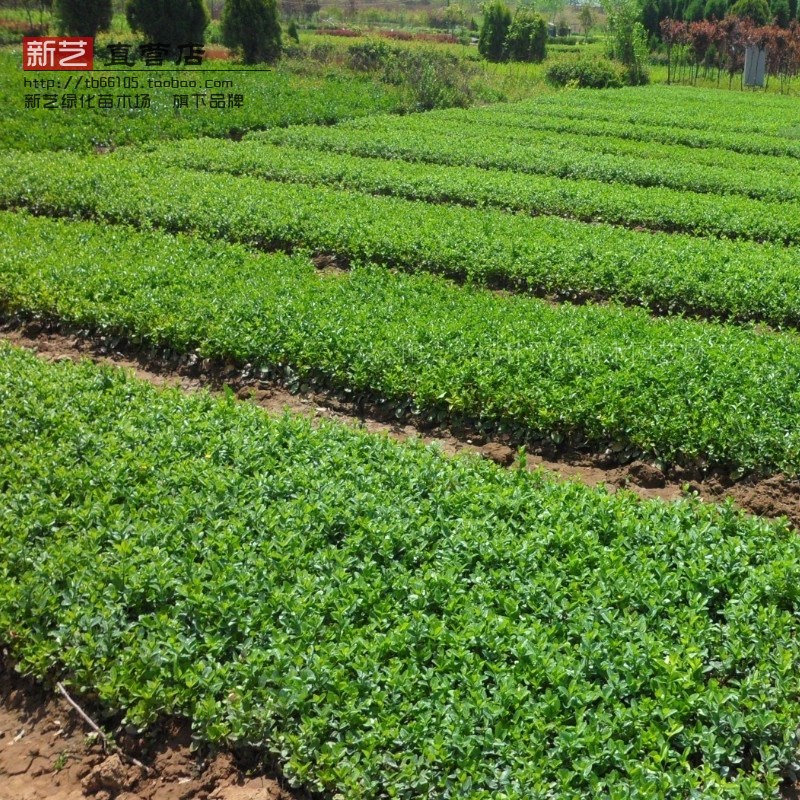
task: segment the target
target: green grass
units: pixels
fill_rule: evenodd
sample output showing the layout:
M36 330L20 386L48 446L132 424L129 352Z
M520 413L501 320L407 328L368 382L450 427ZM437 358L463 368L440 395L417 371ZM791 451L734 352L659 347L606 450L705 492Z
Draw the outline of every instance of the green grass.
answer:
M421 797L526 800L571 797L736 800L778 797L778 784L796 752L800 539L786 528L699 503L647 503L472 460L451 460L420 446L402 446L331 424L316 428L297 418L270 419L253 407L206 396L161 392L109 368L48 364L2 345L0 359L0 631L23 670L93 687L102 701L139 725L168 713L188 716L201 740L250 743L278 757L290 779L334 797Z

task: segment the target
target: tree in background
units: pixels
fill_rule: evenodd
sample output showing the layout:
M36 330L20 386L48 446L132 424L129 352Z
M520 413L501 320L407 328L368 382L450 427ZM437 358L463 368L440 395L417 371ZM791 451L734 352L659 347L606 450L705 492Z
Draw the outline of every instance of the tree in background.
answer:
M749 19L728 14L721 20L696 22L692 23L667 19L662 24L662 38L667 48L668 68L668 80L683 80L688 66L690 81L696 82L700 67L704 68L707 77L715 71L718 85L724 71L729 75L729 87L733 84L734 76L741 75L744 65L746 48L751 45L765 48L767 75L779 79L781 92L788 91L792 80L800 73L800 25L792 24L787 28L781 28L775 25L757 26Z
M609 28L612 34L610 55L628 68L628 82L634 86L650 81L646 64L649 53L646 31L641 22L641 9L638 0L604 0L603 5L608 17Z
M792 18L788 0L772 0L770 7L770 13L775 25L781 28L788 28Z
M322 9L319 0L279 0L279 11L283 18L302 19L308 20Z
M466 13L462 6L457 4L449 4L444 10L444 19L448 29L451 33L456 29L464 26L466 18Z
M287 32L287 36L291 39L296 43L299 44L299 36L296 24L294 20L291 20L288 27Z
M104 31L109 29L112 17L112 0L55 0L55 13L58 21L59 29L63 34L79 36L94 37L100 31Z
M767 25L771 20L771 15L769 6L765 0L738 0L729 8L729 13L733 16L750 20L757 25Z
M642 11L642 22L650 42L657 42L660 38L660 28L659 5L657 0L644 0Z
M487 60L494 62L502 61L505 57L505 43L512 21L511 10L500 0L495 0L483 8L483 19L479 33L478 50Z
M656 0L658 8L658 30L655 34L657 39L661 39L661 24L664 19L675 18L674 7L672 0Z
M511 61L540 62L544 59L546 54L547 26L545 19L539 14L527 7L521 7L516 12L507 34L505 42L505 54Z
M584 3L581 8L579 16L579 20L584 33L584 38L588 39L589 32L595 23L595 16L589 3Z
M52 10L53 6L52 0L16 0L12 7L15 9L19 7L24 11L27 19L28 27L24 34L27 36L38 36L43 35L46 31L46 26L44 20L45 12ZM38 10L39 21L38 25L34 24L33 13Z
M433 8L427 12L427 22L429 27L452 32L457 28L463 27L465 23L465 12L461 5L451 3L450 5L442 7Z
M698 22L705 19L705 4L704 0L690 0L683 13L683 20L689 22Z
M562 12L566 5L566 0L538 0L536 5L542 13L549 17L550 21L554 23L558 15Z
M727 4L726 0L707 0L704 10L704 18L709 21L716 20L723 20L727 12Z
M250 64L275 61L279 58L281 50L281 27L279 23L275 0L226 0L221 27L223 41L226 46L241 49L245 63Z
M173 48L186 44L202 44L204 40L204 32L209 20L204 0L128 0L126 7L126 16L131 29L136 32L140 32L150 41L168 45Z
M714 45L717 38L717 26L713 23L705 20L701 20L687 26L687 34L691 47L695 64L695 68L693 82L696 83L699 76L699 72L702 65L709 66L706 60L708 55L714 52Z

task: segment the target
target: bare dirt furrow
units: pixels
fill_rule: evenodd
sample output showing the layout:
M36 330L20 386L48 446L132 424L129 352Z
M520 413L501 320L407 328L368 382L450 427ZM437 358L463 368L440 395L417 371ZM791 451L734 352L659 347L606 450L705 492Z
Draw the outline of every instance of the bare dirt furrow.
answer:
M120 724L119 715L109 716L88 697L78 697L81 709L91 714L90 719L99 722L106 735L112 735L119 748L115 753L103 744L90 727L57 691L22 677L15 672L4 651L0 647L0 800L309 800L307 795L289 788L277 773L255 766L256 762L245 755L193 746L188 721L166 720L141 735L128 733Z
M139 378L158 386L174 386L186 391L210 390L218 392L230 387L241 400L253 403L272 413L282 413L285 409L315 419L331 419L358 426L372 433L383 434L400 441L412 438L439 445L446 454L474 453L508 467L517 462L517 450L510 441L487 439L470 431L425 427L394 418L393 412L329 392L293 393L281 385L250 377L237 365L205 362L199 359L180 359L160 357L150 350L113 344L101 337L57 332L35 323L6 323L0 330L0 338L18 346L30 349L46 360L84 359L129 369ZM729 498L747 512L767 517L787 516L794 526L800 528L800 480L777 474L765 478L752 476L734 480L724 473L710 471L705 474L677 467L665 472L654 465L639 461L626 464L617 463L615 454L560 453L554 458L549 453L529 453L525 456L528 469L542 468L561 479L579 481L592 487L603 483L611 491L625 488L644 498L675 500L690 493L710 502L721 502Z

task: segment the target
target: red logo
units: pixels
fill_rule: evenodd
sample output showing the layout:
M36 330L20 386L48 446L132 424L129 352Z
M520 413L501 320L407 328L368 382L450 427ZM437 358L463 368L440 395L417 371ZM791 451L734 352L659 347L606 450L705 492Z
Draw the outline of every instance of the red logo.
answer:
M23 37L23 70L93 70L93 37Z

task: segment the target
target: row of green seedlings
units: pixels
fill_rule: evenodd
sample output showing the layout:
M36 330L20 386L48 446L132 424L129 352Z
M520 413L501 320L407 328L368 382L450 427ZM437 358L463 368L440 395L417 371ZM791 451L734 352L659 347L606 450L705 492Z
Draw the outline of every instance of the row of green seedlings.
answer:
M110 336L236 365L265 381L282 380L292 389L336 390L422 424L454 424L557 452L563 448L613 454L622 460L645 456L667 466L727 468L736 477L747 473L800 472L800 397L796 389L800 350L797 338L675 318L655 319L642 310L613 306L554 306L542 301L455 286L434 276L397 274L369 264L339 275L322 275L304 255L259 254L217 241L212 253L203 240L94 224L53 220L6 212L0 219L0 297L5 314L61 321Z
M536 215L554 215L581 220L695 235L768 241L784 245L800 244L800 202L766 202L738 196L714 196L654 187L623 186L587 180L567 180L557 177L517 174L507 171L370 158L249 141L235 144L221 140L199 139L164 146L145 157L165 166L261 177L270 180L335 186L374 194L395 196L435 203L453 203L465 206L493 207Z
M658 144L680 144L698 148L711 147L727 149L733 152L795 158L800 157L800 144L788 137L757 134L695 131L659 126L648 127L629 123L604 122L599 120L577 120L536 116L520 113L520 116L501 115L488 118L495 124L503 124L511 127L537 131L542 130L578 134L584 136L606 136Z
M552 115L537 109L516 108L513 104L466 110L447 110L437 113L429 122L440 119L459 119L478 124L509 128L521 131L546 131L591 137L607 137L653 144L682 145L697 148L716 148L740 154L748 154L782 158L796 158L800 152L800 148L790 131L792 122L788 122L784 132L775 134L722 132L715 130L709 131L636 123L627 120L615 121L606 121L589 117L585 119L571 117L558 114Z
M732 194L773 201L800 200L799 183L786 178L797 172L797 162L782 158L775 169L746 169L740 164L713 166L682 160L666 160L659 155L619 152L618 140L592 140L582 136L567 140L562 135L525 137L490 126L458 127L406 121L400 118L373 118L326 128L302 127L251 134L252 139L370 157L508 170L517 173L548 175L565 178L594 180L646 187L661 187L717 195Z
M109 161L60 154L0 154L0 204L6 207L26 207L38 213L84 217L176 231L194 231L214 240L225 239L267 249L303 247L336 257L340 264L365 260L408 271L429 272L486 286L508 288L565 300L614 299L666 313L684 312L743 321L757 321L779 326L796 326L800 320L800 248L640 232L602 224L589 224L552 217L534 217L370 195L334 188L265 181L261 179L164 168L146 159Z
M467 112L452 109L437 115L436 119L440 122L463 124L468 135L477 127L491 130L493 136L516 137L517 141L524 137L530 143L542 141L549 146L553 141L560 140L573 147L578 146L593 152L632 155L648 160L677 160L695 165L718 166L724 162L725 166L737 169L796 173L798 169L797 160L790 157L735 152L719 147L698 148L682 144L659 143L655 148L651 142L608 136L585 136L577 133L541 131L526 133L524 127L497 124L503 120L498 113L503 107L495 106L491 109L496 113L480 117L474 117ZM413 118L402 122L424 130L427 119ZM674 114L651 124L674 126ZM548 110L548 114L558 113L568 116L573 112L560 108ZM637 114L629 113L622 117L633 123L637 122ZM591 119L591 111L586 111L579 118ZM787 128L785 120L782 127Z
M713 99L707 99L702 108L695 108L688 104L672 101L669 112L664 109L664 99L660 98L657 105L644 106L639 102L640 98L629 97L627 105L617 107L588 102L577 104L560 94L553 96L543 96L533 101L492 106L490 116L497 119L503 114L518 117L542 114L549 118L624 124L645 128L675 128L679 120L680 128L705 132L722 132L728 134L761 135L781 137L792 124L791 117L787 120L785 111L791 113L795 109L769 108L765 117L754 119L728 115L741 114L742 108L733 109L716 104Z
M0 345L0 629L21 671L87 688L110 709L125 711L124 723L141 727L171 714L190 718L198 741L246 745L276 759L292 784L343 797L469 797L475 800L539 800L576 797L734 800L775 798L797 754L797 673L800 668L800 541L794 532L721 506L648 502L467 459L448 459L431 448L398 444L333 423L317 427L299 417L271 418L247 403L156 389L117 369L39 361L34 355Z

